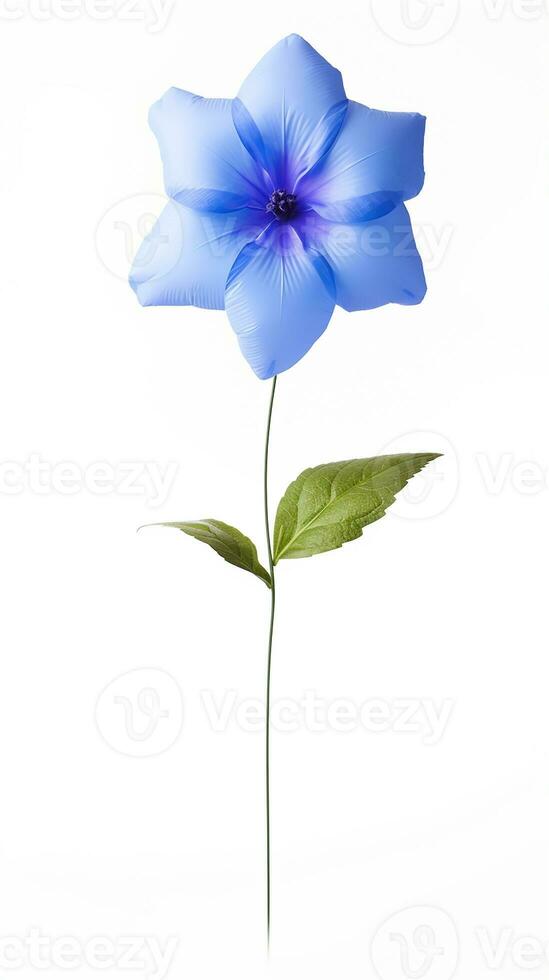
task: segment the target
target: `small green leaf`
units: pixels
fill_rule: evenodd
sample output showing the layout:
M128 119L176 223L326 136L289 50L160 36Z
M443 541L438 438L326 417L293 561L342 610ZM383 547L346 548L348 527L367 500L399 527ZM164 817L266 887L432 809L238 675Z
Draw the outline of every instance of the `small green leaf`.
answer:
M207 544L226 561L255 575L271 589L271 578L269 573L259 562L256 547L251 540L237 529L220 521L212 519L206 519L194 522L165 522L159 525L147 525L156 526L173 527Z
M274 531L274 564L282 559L307 557L341 547L345 543L360 537L365 526L381 518L411 477L440 455L436 453L421 453L384 456L324 464L304 471L287 489L278 506Z

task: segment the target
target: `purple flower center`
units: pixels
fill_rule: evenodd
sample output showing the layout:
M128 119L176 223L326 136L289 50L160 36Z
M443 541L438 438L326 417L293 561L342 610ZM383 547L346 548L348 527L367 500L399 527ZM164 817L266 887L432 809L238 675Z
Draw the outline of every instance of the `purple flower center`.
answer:
M286 190L279 189L272 192L269 200L266 205L266 211L272 213L277 220L282 221L286 221L293 217L296 211L297 203L296 195L287 192Z

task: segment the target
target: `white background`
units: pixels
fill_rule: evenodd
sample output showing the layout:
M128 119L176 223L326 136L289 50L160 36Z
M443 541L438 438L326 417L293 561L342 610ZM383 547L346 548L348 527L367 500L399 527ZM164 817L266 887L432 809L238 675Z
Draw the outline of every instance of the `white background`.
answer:
M263 585L177 532L134 529L145 522L214 516L236 524L257 541L264 557L260 471L269 385L258 381L242 358L223 312L139 307L125 280L129 261L163 196L160 156L147 123L147 108L172 84L211 96L232 96L260 56L283 35L296 30L342 71L348 96L378 108L421 111L428 116L425 190L410 206L431 287L423 306L350 314L338 309L326 334L300 364L280 378L272 430L272 502L303 467L398 448L445 451L445 456L390 515L340 552L280 565L272 697L298 700L313 691L325 716L317 732L298 711L297 730L273 735L273 976L449 980L459 958L459 977L549 977L548 874L547 548L549 491L547 281L548 29L545 2L364 0L152 4L3 0L0 19L3 135L0 168L3 350L1 368L2 666L0 688L0 976L69 976L162 977L149 962L127 974L120 956L121 937L177 943L168 978L263 977L264 853L263 738L232 711L224 731L214 731L203 698L263 699L269 595ZM328 706L341 697L367 710L377 698L390 718L377 734L360 721L346 734L325 719ZM448 722L432 745L419 724L424 706L452 708ZM111 968L85 945L95 936L116 948ZM416 705L414 730L402 731L402 700ZM160 494L147 483L147 472L167 477ZM150 718L155 691L163 716Z

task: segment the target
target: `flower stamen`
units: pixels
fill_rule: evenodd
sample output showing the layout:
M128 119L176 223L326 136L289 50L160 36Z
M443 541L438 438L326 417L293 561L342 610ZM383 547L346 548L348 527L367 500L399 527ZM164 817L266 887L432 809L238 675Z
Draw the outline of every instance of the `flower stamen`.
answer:
M295 194L288 193L285 189L276 189L271 195L269 200L266 205L266 211L272 213L277 220L282 221L286 221L293 217L296 211L297 205L297 199Z

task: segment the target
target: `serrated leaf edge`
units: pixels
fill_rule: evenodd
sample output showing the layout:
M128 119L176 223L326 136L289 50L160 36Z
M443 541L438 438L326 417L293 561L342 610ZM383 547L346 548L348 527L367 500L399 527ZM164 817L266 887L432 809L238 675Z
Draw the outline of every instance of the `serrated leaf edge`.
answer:
M408 454L412 456L427 456L425 462L412 474L406 480L403 486L393 494L393 500L385 505L381 504L371 513L375 514L381 510L379 517L382 517L395 500L397 495L405 488L413 477L417 475L431 462L444 455L440 453L418 453ZM280 552L273 555L273 564L275 565L283 558L285 553L298 539L304 533L315 523L325 510L331 506L337 498L331 498L311 520L298 531L284 547ZM358 533L355 537L321 553L326 553L330 550L338 550L346 544L363 536L364 528L379 519L377 516L363 525L356 521L348 522L356 524ZM309 467L297 476L295 480L290 483L280 500L277 509L277 516L279 507L290 486L298 480L319 467ZM354 462L356 460L344 460L341 465ZM294 557L315 557L315 555L307 555ZM342 497L350 491L346 490ZM318 464L322 466L331 464Z

